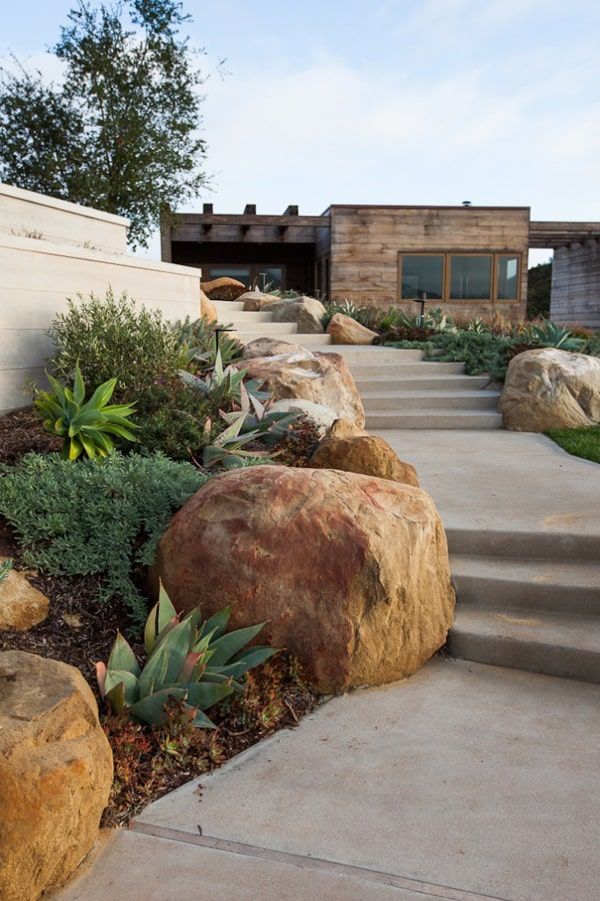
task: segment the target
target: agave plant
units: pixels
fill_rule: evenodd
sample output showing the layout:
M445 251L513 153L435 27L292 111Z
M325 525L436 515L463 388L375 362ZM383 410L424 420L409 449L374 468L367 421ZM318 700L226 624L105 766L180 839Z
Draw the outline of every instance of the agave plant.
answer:
M116 377L106 381L95 390L89 400L85 402L86 389L79 366L77 364L73 389L63 386L58 380L47 374L52 391L37 391L34 404L44 421L44 427L48 432L63 438L62 456L66 459L75 460L84 453L90 458L107 456L115 449L112 436L129 441L137 440L132 430L139 427L129 419L135 412L135 404L109 405L117 382Z
M203 451L203 464L207 469L219 465L226 469L238 468L251 459L263 462L268 462L274 458L266 451L244 450L245 446L251 442L257 441L261 436L258 430L243 432L243 428L246 420L246 414L242 412L237 412L233 414L220 414L224 416L230 416L234 417L226 429L216 436L212 438L212 422L209 418L205 423L204 430L206 438L206 444Z
M529 329L528 335L531 340L541 346L559 348L566 351L576 351L582 348L586 342L583 339L574 337L568 329L562 328L555 323L549 320L543 320L539 325L532 325Z
M217 344L215 325L204 316L192 322L188 316L183 322L177 321L172 327L179 344L187 349L188 361L201 364L200 368L207 368L215 366L218 352L223 363L227 365L240 356L242 351L242 344L234 338L226 334L221 334L220 340ZM221 332L228 326L220 326Z
M242 413L243 417L240 432L243 435L250 432L268 446L278 443L288 430L289 426L295 423L300 418L300 414L270 410L273 400L269 394L266 403L262 403L255 393L250 393L243 382L240 386L240 411L229 413L221 413L222 418L227 422L232 424L237 422Z
M165 589L161 584L159 600L149 614L145 628L144 641L147 658L142 669L128 641L118 633L107 664L96 663L96 676L101 696L107 700L115 713L126 711L134 718L150 725L161 725L168 717L165 705L173 699L182 703L194 726L206 728L216 728L204 712L232 693L243 691L243 685L238 681L247 671L265 661L277 652L275 648L261 646L247 647L266 623L226 633L232 607L226 607L202 623L200 607L196 608L182 618L175 610Z
M207 377L200 377L183 370L179 374L184 383L198 391L213 404L218 407L222 406L231 401L241 403L241 387L247 372L232 365L224 367L220 347L216 354L213 371ZM248 393L260 399L265 399L269 397L268 392L260 392L261 383L258 379L247 380L245 386Z

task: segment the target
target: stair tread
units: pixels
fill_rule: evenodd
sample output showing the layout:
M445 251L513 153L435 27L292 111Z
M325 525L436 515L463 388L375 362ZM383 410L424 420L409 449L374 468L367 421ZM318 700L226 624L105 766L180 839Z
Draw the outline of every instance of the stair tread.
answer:
M544 612L523 610L512 612L494 609L482 609L458 604L455 613L455 622L451 632L464 635L469 634L485 638L523 642L530 644L547 645L573 649L600 654L600 616L583 615L576 613Z
M461 390L451 389L446 392L432 391L425 389L403 391L395 389L389 391L365 392L361 392L361 397L372 399L397 396L406 397L414 397L439 398L442 402L450 393L453 397L468 398L500 398L501 392L496 390L476 389L467 391Z
M566 588L572 587L597 589L600 602L600 563L588 560L566 560L521 558L461 555L451 554L452 574L458 578L465 577L491 579L515 583L526 583L538 585L560 585Z

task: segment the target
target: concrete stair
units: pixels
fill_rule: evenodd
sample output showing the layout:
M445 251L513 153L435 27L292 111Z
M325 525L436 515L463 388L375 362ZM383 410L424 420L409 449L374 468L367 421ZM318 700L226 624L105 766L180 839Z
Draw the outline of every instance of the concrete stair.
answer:
M564 536L540 533L531 534L524 544L519 533L504 533L498 544L498 555L490 554L488 545L482 555L475 553L476 533L468 535L466 542L450 532L451 566L457 594L455 622L448 639L448 649L452 655L477 662L514 668L600 684L600 543L589 536L565 542ZM532 551L541 555L525 556Z
M328 334L299 334L297 325L290 323L272 323L269 312L245 312L241 302L217 302L215 304L221 324L234 327L236 337L244 343L263 337L274 337L300 344L310 350L339 353L344 357L351 370L362 397L366 415L366 427L373 429L488 429L501 427L502 419L497 409L500 392L488 389L487 378L465 376L463 363L424 362L422 351L369 346L364 347L332 345Z

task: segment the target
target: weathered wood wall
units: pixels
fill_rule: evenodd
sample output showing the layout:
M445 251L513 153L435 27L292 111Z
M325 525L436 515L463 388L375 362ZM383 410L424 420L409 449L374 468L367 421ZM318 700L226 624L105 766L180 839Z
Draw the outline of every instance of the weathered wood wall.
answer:
M550 315L552 319L559 323L575 323L595 329L600 329L600 240L590 239L581 243L556 248L553 260Z
M435 303L445 309L472 314L494 310L513 317L524 315L527 285L527 259L529 235L529 208L434 207L331 206L331 297L336 298L350 298L362 302L386 306L399 304L398 269L398 254L402 253L430 251L481 252L485 251L518 254L521 261L521 296L519 302L503 301L484 303L461 301L450 304ZM414 313L414 303L401 303Z

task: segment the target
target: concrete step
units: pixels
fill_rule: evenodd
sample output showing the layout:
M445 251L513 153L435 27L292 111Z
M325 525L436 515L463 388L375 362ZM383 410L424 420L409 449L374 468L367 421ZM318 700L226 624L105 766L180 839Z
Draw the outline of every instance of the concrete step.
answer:
M479 609L458 604L456 611L455 622L448 639L448 649L453 656L472 661L574 679L592 683L600 683L600 617L530 611L511 614L496 610Z
M246 326L252 326L253 324L271 322L271 314L267 312L248 312L236 310L219 311L219 324L232 324Z
M281 338L281 340L317 351L330 349L330 336L326 334L300 334L291 332L287 333L279 332L280 333L262 331L252 332L244 330L231 333L244 344L264 337L273 338Z
M447 527L446 532L451 556L495 557L506 558L581 561L600 562L600 535L589 532L578 532L561 528L560 521L552 531L549 525L544 531L507 531L476 528L465 528Z
M445 407L418 412L394 412L382 410L368 410L366 418L366 428L372 430L400 429L398 430L457 429L473 430L488 429L497 429L502 427L502 415L497 413L473 410L455 410L449 413Z
M489 380L486 376L449 375L440 375L433 374L424 376L416 375L410 375L404 378L395 375L390 378L369 378L359 377L354 379L361 393L375 393L380 390L401 392L406 391L433 391L437 393L465 390L473 390L484 389L489 384Z
M264 322L243 324L241 323L234 324L238 335L245 337L247 334L251 334L255 337L271 337L274 335L297 334L298 328L296 323L275 322L268 321Z
M353 367L358 366L371 366L379 368L380 365L397 366L406 363L421 362L423 354L421 350L410 350L392 349L374 346L360 346L333 344L331 349L343 355L349 365Z
M408 362L394 364L386 361L379 365L375 365L370 362L366 364L361 362L356 363L352 362L350 366L355 379L370 379L375 378L387 380L396 379L402 380L411 376L446 375L464 374L464 363L440 363L421 361Z
M433 409L441 409L445 411L458 410L465 412L471 410L487 410L496 411L501 392L488 390L460 391L440 393L436 391L405 391L400 392L396 391L384 392L360 392L366 412L377 411L377 412L392 411L402 415L405 411L419 410L426 411Z
M224 315L231 314L236 311L243 311L245 303L236 301L218 301L214 300L212 302L219 316Z
M460 607L470 606L489 609L516 610L530 610L600 616L600 562L547 559L523 559L504 557L485 557L452 555L451 567Z

